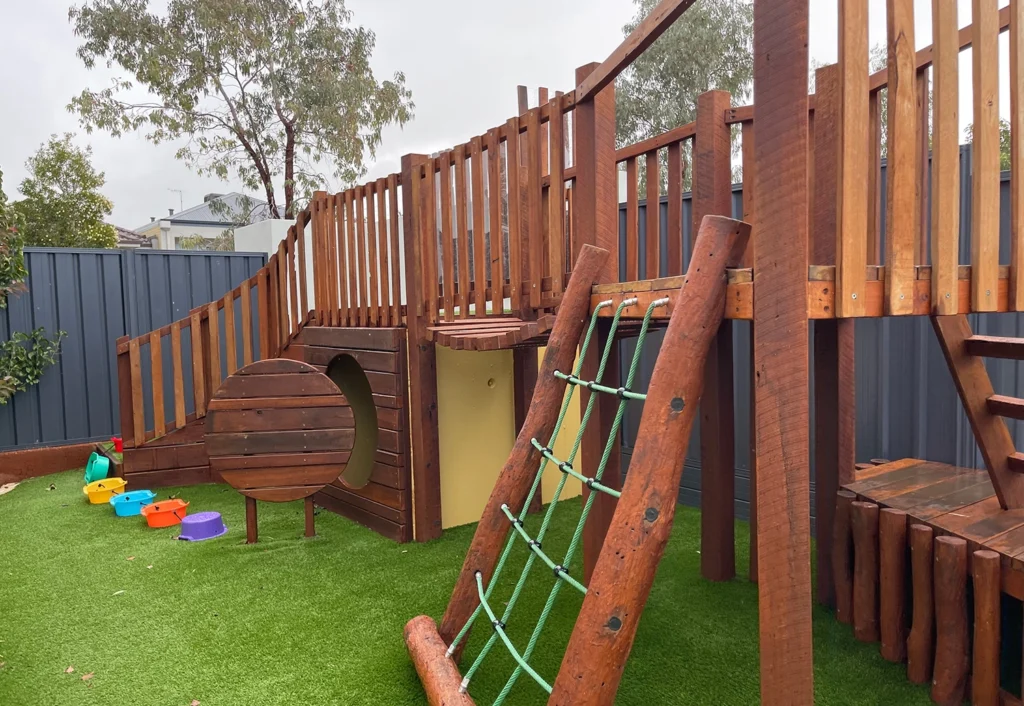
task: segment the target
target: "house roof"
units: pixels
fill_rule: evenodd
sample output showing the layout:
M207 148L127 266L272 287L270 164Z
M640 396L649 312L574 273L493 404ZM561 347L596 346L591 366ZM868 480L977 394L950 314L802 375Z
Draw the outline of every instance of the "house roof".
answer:
M168 221L174 224L204 225L225 227L240 224L232 221L229 216L251 210L248 222L264 220L270 217L269 208L265 201L236 192L220 195L209 194L202 203L179 212L157 219L159 221ZM151 228L152 223L147 223L137 229L141 230Z
M119 246L139 246L144 247L150 244L149 237L135 231L111 224L116 232L117 242Z

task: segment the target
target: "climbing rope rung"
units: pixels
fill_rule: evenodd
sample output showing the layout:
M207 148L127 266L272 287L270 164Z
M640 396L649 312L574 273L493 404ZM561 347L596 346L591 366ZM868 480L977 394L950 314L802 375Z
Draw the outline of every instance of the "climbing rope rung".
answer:
M599 491L616 498L620 498L620 492L604 485L594 478L589 478L575 471L570 463L561 460L554 456L550 448L544 446L534 438L530 440L534 447L541 452L545 458L556 465L562 472L579 480L592 490Z
M585 387L589 390L603 393L617 395L620 399L644 401L646 398L646 394L631 391L624 387L616 388L605 386L593 381L587 381L570 374L563 373L556 370L554 374L556 378L563 380L572 385Z
M526 531L521 520L514 515L505 503L500 507L520 536L525 540L532 551L553 571L554 575L574 587L585 595L587 591L585 586L569 575L567 570L564 566L557 564L544 553L541 547L541 543L533 539Z
M525 671L548 693L552 693L552 688L526 661L516 649L505 632L505 626L496 616L487 601L482 579L482 573L478 571L475 575L478 588L479 600L492 624L493 628L520 667ZM462 689L463 693L468 685L464 678Z

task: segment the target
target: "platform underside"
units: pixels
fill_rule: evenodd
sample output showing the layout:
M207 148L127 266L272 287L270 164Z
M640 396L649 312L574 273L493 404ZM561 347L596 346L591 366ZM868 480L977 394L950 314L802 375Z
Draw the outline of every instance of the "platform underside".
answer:
M843 487L856 494L860 500L876 503L881 507L898 509L907 512L909 524L921 523L932 527L936 535L948 535L963 538L968 542L968 558L977 549L987 549L1000 553L1002 561L1002 591L1016 598L1024 600L1024 509L1006 510L1001 508L986 470L964 468L914 459L906 459L859 471L856 481Z

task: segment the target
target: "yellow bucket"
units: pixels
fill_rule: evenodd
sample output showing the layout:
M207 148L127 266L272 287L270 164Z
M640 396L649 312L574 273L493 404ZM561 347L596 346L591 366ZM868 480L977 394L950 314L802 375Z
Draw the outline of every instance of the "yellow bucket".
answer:
M114 477L95 481L83 487L83 493L88 497L90 504L106 504L114 494L119 494L123 492L128 482L121 478Z

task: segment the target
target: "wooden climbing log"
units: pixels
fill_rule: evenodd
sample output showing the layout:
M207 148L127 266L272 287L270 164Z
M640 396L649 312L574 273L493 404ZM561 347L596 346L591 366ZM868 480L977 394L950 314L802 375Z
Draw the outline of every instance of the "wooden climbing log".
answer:
M839 622L845 624L852 624L853 578L852 555L851 506L857 496L850 491L842 490L837 493L837 500L835 514L835 527L833 535L834 546L832 556L833 570L835 587L836 617Z
M936 632L934 668L931 693L932 701L941 706L958 706L965 700L969 660L969 646L966 591L967 579L967 541L959 537L941 536L934 540L934 591Z
M466 622L479 602L475 573L482 572L485 585L489 582L510 525L500 506L507 504L517 515L522 507L538 468L540 455L531 442L532 438L549 439L555 426L566 384L554 376L555 370L570 371L575 359L578 345L588 317L591 287L608 255L606 250L587 245L582 248L562 300L558 315L550 336L529 411L485 508L441 624L439 633L445 644L450 644Z
M855 638L863 642L875 642L879 640L878 610L878 581L879 571L878 548L878 506L872 503L856 501L851 504L851 522L854 547L853 602L853 624Z
M440 636L435 622L431 617L421 615L409 621L405 627L404 634L406 645L426 694L429 706L474 706L474 702L468 693L460 693L459 689L462 679L456 664L447 654L447 645Z
M702 222L685 282L676 299L676 307L668 326L651 380L626 481L553 688L548 705L607 706L613 703L643 610L672 528L684 457L700 400L703 366L724 314L726 278L723 268L741 259L750 233L750 225L718 216L708 216Z
M973 706L1000 706L1000 676L999 669L1000 647L1000 608L1001 596L1000 579L1001 569L999 553L987 550L978 550L973 555L974 618L973 663L971 673L971 697Z
M905 512L887 507L879 513L879 542L880 584L879 588L881 652L883 658L891 662L901 663L906 657L906 615L905 606L906 590L905 586L906 566L906 541L907 521Z
M907 671L909 682L920 684L926 683L931 680L933 661L934 629L933 574L933 531L931 527L920 524L913 524L909 529L912 573L912 602L913 610L912 625L907 644Z

